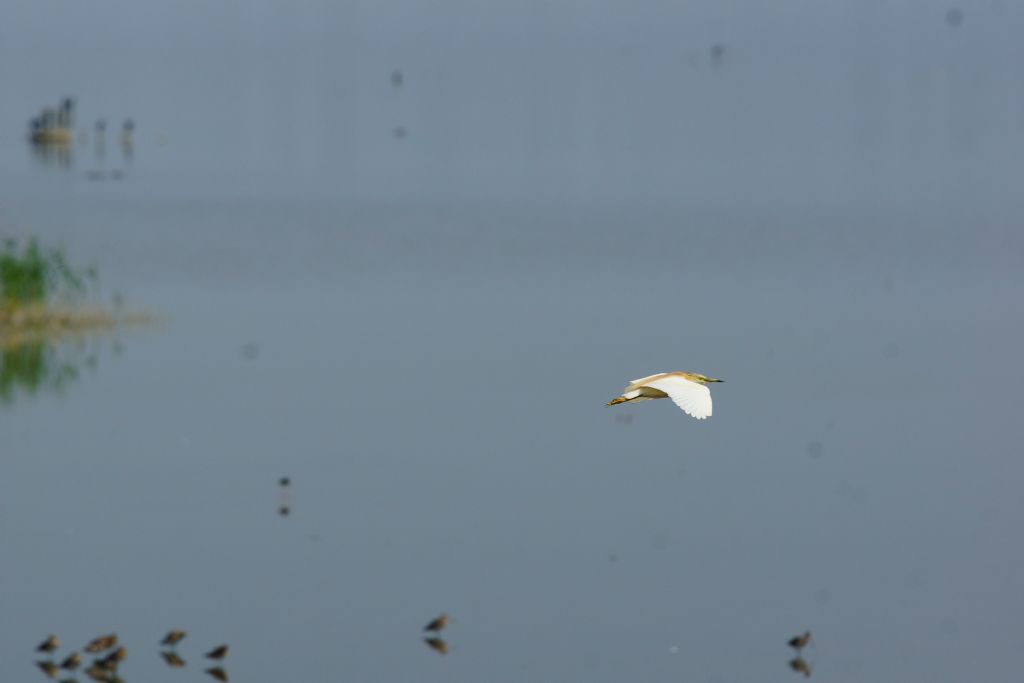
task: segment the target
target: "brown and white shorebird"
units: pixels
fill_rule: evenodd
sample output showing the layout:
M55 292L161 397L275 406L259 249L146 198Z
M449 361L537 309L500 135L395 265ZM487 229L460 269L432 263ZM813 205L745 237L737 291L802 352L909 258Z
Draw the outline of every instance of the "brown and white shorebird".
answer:
M438 632L445 628L449 621L449 618L447 614L442 613L441 615L431 621L424 627L424 631L429 631Z
M72 653L61 662L60 667L66 670L72 671L78 668L81 662L81 656L77 653Z
M172 647L174 646L186 637L186 632L182 630L170 630L161 641L161 645Z
M795 636L788 641L789 646L799 651L803 649L812 639L811 632L808 630L802 634Z
M228 653L229 647L226 643L213 649L204 655L208 658L218 660L223 659Z
M54 634L51 634L35 648L39 652L51 653L55 651L59 648L60 642L58 636Z
M622 395L609 401L606 405L611 406L623 403L637 402L670 397L676 405L687 414L698 419L704 419L712 415L712 401L710 391L705 384L723 382L723 380L711 378L698 373L682 372L670 372L656 374L634 380L624 389Z
M118 638L116 634L109 634L95 638L86 645L84 650L89 653L98 653L116 646Z

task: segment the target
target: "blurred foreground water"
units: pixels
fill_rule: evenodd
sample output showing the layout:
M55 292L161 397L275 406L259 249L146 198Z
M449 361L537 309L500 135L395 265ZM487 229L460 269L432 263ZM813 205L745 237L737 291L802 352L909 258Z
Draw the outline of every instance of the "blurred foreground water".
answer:
M118 26L132 28L131 59L102 46L112 28L78 10L56 22L53 47L27 74L8 66L0 113L0 232L62 244L73 260L95 261L104 286L168 322L76 345L3 351L0 453L0 678L37 681L32 648L49 633L60 633L59 658L114 630L130 653L119 672L126 681L206 680L204 652L230 642L223 666L233 680L799 680L787 639L811 628L805 659L821 680L1014 681L1022 604L1020 421L1016 417L1024 276L1018 176L1024 103L1008 65L1018 63L1020 12L965 4L958 24L924 4L862 11L839 2L806 16L728 13L706 2L689 11L641 6L627 18L608 7L581 14L444 7L437 18L391 10L311 5L285 16L269 3L237 25L232 4L211 11L189 2L182 11L133 9ZM60 164L34 153L22 137L27 116L65 93L77 95L82 123L133 115L138 124L131 156L76 141ZM719 376L713 419L697 423L666 402L605 409L630 378L674 369ZM26 52L45 16L21 2L20 28L0 27L0 65ZM441 635L447 655L424 641L423 624L443 611L454 618ZM159 641L173 627L190 633L175 651L186 667L161 659Z

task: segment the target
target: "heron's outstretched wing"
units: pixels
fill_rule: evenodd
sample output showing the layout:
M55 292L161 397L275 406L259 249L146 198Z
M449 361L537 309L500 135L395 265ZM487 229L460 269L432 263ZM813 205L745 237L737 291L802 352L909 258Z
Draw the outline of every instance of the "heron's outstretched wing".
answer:
M710 391L705 385L685 379L677 375L670 374L647 382L643 385L665 392L671 398L676 405L686 413L697 419L704 419L712 415L712 401Z

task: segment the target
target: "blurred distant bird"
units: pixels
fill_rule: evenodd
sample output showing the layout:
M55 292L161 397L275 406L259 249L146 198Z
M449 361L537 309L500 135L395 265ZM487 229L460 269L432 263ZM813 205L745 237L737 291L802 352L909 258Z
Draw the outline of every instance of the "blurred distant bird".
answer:
M108 683L111 677L111 673L107 668L102 666L97 663L94 663L83 672L91 679L100 683Z
M432 649L443 655L448 654L448 647L445 641L437 637L424 638L424 642Z
M286 477L281 477L279 480L279 485L282 487L288 487L290 484L290 478L285 476Z
M133 141L133 134L135 125L133 120L130 117L124 120L122 127L121 144L130 146Z
M173 647L187 636L186 632L182 630L170 630L165 636L161 642L161 645Z
M112 670L116 669L117 665L126 658L127 654L126 649L122 646L111 652L96 663L108 669Z
M206 673L215 679L224 683L227 683L228 679L228 674L223 668L218 666L206 669L205 672Z
M172 651L166 651L160 653L167 665L173 668L180 668L186 665L185 661L177 654Z
M799 657L790 660L789 665L793 671L803 674L808 679L811 675L811 670L806 661Z
M78 653L72 653L61 662L60 667L67 670L73 670L77 669L82 659Z
M98 653L111 648L117 644L117 634L110 634L97 637L91 641L85 646L84 650L89 653Z
M676 405L686 413L698 419L704 419L712 415L712 401L709 389L704 385L723 381L696 373L682 372L668 372L653 375L634 380L625 388L621 396L611 400L606 405L611 406L628 402L637 402L670 397Z
M789 646L797 650L801 650L811 641L812 637L811 633L809 630L804 633L791 638L788 642Z
M47 660L42 661L37 661L36 664L39 669L50 678L55 678L58 671L58 666L53 661Z
M41 643L37 646L36 651L42 652L51 653L58 649L60 644L58 636L54 634L51 634Z
M208 658L219 660L224 658L228 654L229 646L226 644L218 646L204 655Z
M449 619L447 614L442 613L441 615L431 621L424 627L424 631L429 631L438 632L445 628L448 623Z

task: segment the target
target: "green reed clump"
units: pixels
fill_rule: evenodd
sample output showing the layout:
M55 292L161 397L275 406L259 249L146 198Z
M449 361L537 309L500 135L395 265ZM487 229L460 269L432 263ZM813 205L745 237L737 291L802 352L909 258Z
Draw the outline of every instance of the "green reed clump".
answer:
M87 279L95 280L95 269L91 268L78 271L69 264L61 249L43 249L35 239L29 239L23 245L14 239L6 239L0 252L0 301L9 306L39 303L58 295L71 296L83 293Z

